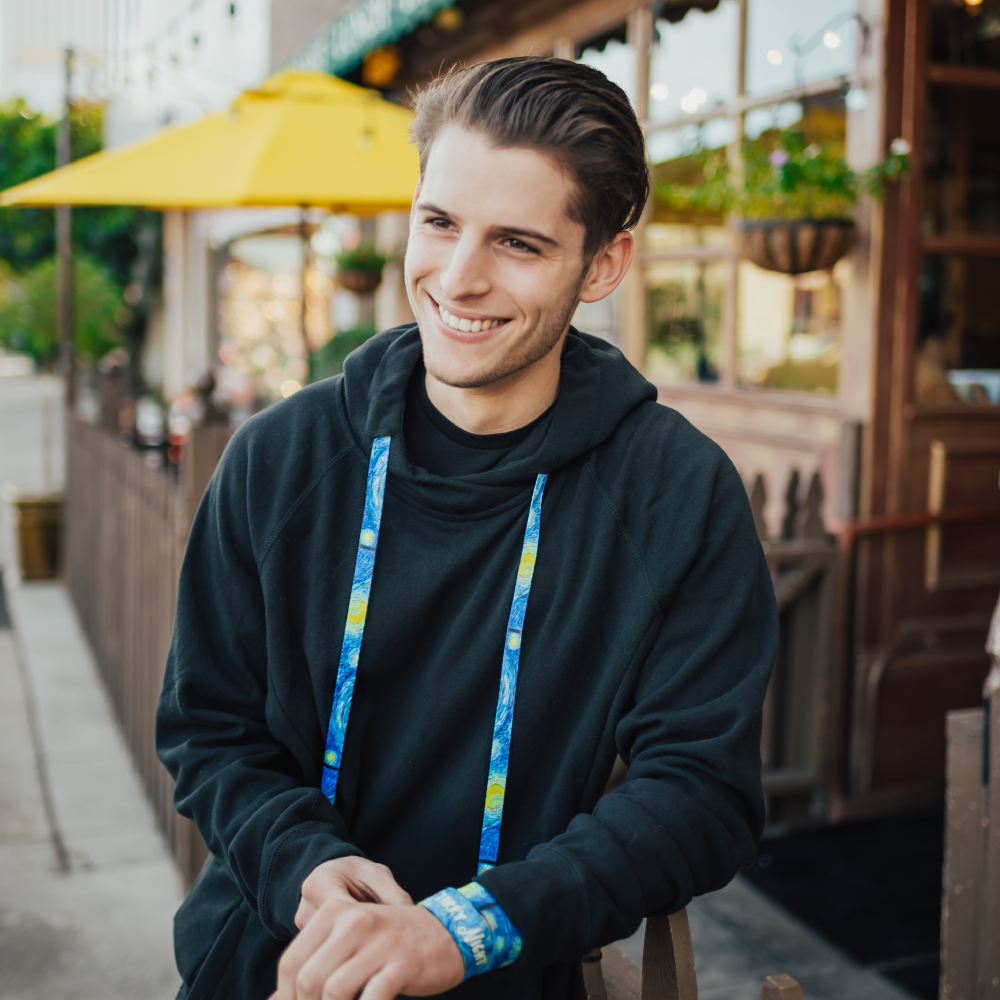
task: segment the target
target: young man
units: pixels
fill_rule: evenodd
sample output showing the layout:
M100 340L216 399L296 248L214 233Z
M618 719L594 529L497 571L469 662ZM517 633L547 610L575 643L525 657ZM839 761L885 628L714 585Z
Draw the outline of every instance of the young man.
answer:
M212 854L176 919L176 947L185 998L385 1000L401 995L562 1000L570 995L572 963L590 949L631 934L644 916L722 886L752 860L763 817L759 751L761 705L777 642L772 588L741 480L720 449L669 408L614 347L569 328L577 303L602 299L620 283L635 253L631 231L649 195L643 136L624 94L595 70L562 60L510 59L453 73L419 97L414 129L422 163L406 257L406 282L417 324L381 333L348 359L344 375L312 386L247 422L229 445L192 528L158 723L158 752L177 781L176 807L196 821ZM617 752L629 765L625 785L602 798Z

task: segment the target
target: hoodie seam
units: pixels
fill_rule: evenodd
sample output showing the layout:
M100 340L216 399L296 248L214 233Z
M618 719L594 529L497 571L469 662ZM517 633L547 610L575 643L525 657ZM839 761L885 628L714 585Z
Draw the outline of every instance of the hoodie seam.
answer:
M296 499L272 533L265 545L258 564L258 572L262 571L265 562L275 542L282 532L291 518L308 497L316 488L331 468L351 451L352 446L348 445L330 459L320 472L313 479Z
M636 546L626 528L622 515L611 499L600 480L593 466L592 458L588 458L584 465L592 479L597 490L616 523L630 553L641 570L643 585L649 600L658 615L663 619L664 613L651 587L645 565Z

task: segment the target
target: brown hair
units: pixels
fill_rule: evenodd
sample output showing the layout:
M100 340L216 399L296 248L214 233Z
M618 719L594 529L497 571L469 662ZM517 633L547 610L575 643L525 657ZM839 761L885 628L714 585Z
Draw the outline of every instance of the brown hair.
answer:
M570 217L585 227L584 258L588 262L621 231L633 228L638 222L651 189L643 134L625 92L593 67L558 58L522 57L498 60L448 72L417 94L412 134L418 148L422 175L435 137L442 127L451 123L480 134L499 147L525 147L551 155L574 177L578 191L568 207Z

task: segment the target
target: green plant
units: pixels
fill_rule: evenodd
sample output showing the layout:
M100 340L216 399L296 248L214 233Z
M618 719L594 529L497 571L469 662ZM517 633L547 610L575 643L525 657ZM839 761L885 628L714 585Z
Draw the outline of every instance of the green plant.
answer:
M898 138L883 161L860 173L851 169L830 141L808 142L802 129L792 127L784 130L770 129L755 139L744 140L741 150L743 182L734 186L725 150L702 150L695 154L699 169L698 182L686 185L659 183L655 187L658 202L671 210L684 213L713 212L736 213L747 219L776 218L849 218L860 192L881 198L886 184L896 181L909 170L909 145Z
M17 185L54 169L57 123L39 113L21 98L0 104L0 191ZM98 259L107 271L123 286L132 280L131 269L138 253L137 236L139 229L160 214L133 207L75 207L72 214L74 245ZM0 208L0 256L18 272L27 270L54 252L55 217L52 208ZM71 109L70 124L72 160L78 159L102 149L103 106L79 102Z
M387 262L387 257L379 253L373 245L362 243L353 249L340 252L334 258L338 269L348 271L360 271L381 272Z
M315 382L342 373L344 362L348 354L359 347L377 332L373 323L368 323L340 331L321 348L310 355L309 364L309 383Z
M59 348L56 279L57 268L55 258L49 257L18 277L7 267L5 275L0 273L0 343L7 349L24 351L32 355L40 365L49 367L54 363ZM77 354L94 363L123 341L119 322L129 319L120 288L97 261L85 255L77 255L74 262L75 294L74 344Z

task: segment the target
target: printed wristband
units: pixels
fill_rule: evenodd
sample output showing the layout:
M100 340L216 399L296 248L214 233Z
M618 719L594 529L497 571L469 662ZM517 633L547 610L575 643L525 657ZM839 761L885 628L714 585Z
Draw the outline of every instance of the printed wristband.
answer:
M520 955L522 939L492 895L475 882L459 889L446 888L418 903L436 916L456 941L464 962L466 978L511 964Z
M517 959L522 949L522 940L521 935L492 895L480 883L473 882L459 888L458 892L470 900L490 928L492 936L492 959L489 966L490 970L508 966Z

